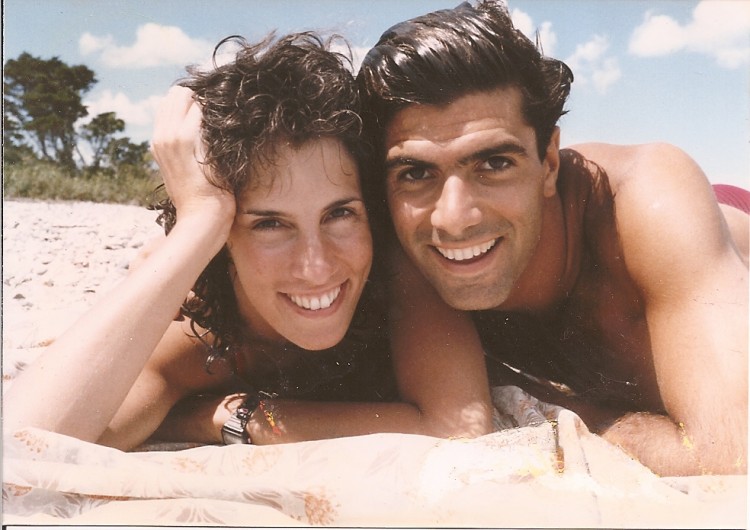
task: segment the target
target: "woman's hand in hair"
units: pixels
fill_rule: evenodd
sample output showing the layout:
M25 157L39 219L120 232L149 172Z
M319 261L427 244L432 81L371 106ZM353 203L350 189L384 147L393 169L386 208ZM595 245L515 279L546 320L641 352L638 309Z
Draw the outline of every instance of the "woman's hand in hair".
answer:
M166 189L177 211L177 222L187 217L197 215L208 221L221 223L227 235L234 218L236 207L235 199L232 193L216 186L209 181L211 167L203 163L204 157L204 145L201 138L200 130L202 117L200 106L193 100L193 91L184 87L176 86L171 88L162 102L156 116L151 151L160 168Z

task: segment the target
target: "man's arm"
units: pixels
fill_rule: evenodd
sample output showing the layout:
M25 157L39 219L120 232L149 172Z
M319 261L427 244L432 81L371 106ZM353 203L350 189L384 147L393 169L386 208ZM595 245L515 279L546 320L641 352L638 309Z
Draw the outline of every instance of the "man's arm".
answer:
M707 180L696 164L680 151L668 145L622 148L611 157L605 151L603 159L620 163L604 167L612 179L616 200L616 218L626 265L643 296L659 392L670 418L643 414L627 415L602 434L605 438L621 446L659 474L674 475L746 472L748 419L748 271L731 240L726 224ZM628 168L621 173L617 166Z
M399 248L394 249L391 258L393 270L389 287L391 301L389 310L392 356L401 399L419 409L423 433L438 436L478 436L492 431L492 407L484 353L478 334L469 314L449 307Z

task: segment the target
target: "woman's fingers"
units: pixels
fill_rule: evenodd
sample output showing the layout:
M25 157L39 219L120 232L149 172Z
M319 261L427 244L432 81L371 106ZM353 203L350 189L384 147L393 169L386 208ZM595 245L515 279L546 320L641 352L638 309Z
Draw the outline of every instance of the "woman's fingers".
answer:
M151 149L154 157L160 168L166 190L178 211L184 214L188 211L216 211L218 206L226 212L231 212L235 207L233 194L214 186L209 173L210 167L205 164L205 150L201 136L202 118L202 108L195 100L193 91L184 87L174 86L168 92L157 112Z

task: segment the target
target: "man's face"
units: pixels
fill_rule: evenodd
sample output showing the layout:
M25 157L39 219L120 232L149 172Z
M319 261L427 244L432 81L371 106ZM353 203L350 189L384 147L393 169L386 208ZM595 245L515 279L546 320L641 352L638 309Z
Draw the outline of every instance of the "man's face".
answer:
M404 250L447 303L458 309L471 310L496 308L506 300L534 254L541 234L544 200L555 196L558 159L558 135L554 135L544 160L539 159L535 132L521 116L521 92L513 86L461 97L447 106L412 105L397 113L388 128L385 140L388 202L396 231Z

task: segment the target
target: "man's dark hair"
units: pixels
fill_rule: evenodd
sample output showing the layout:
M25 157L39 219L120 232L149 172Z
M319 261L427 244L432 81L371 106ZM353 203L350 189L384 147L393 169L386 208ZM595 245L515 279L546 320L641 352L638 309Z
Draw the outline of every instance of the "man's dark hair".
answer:
M539 156L543 158L557 122L565 112L563 108L573 79L572 72L563 62L544 56L535 44L514 27L506 6L499 1L483 0L473 5L466 2L453 9L439 10L395 25L385 32L364 59L358 77L363 94L363 105L368 112L366 116L367 128L381 148L385 130L396 113L411 104L446 105L465 95L505 87L518 87L523 95L523 117L535 131Z
M367 150L361 134L360 101L349 58L331 48L342 39L335 37L326 40L308 31L277 39L271 34L258 44L248 44L242 37L233 36L222 40L214 51L214 61L225 45L238 46L235 60L206 72L190 66L187 78L178 83L193 90L203 114L201 133L206 148L205 162L211 169L207 173L213 184L237 196L254 183L252 167L257 160L273 161L277 147L287 143L297 148L309 141L326 137L340 140L359 166L360 178ZM194 284L192 296L183 303L182 313L191 319L195 335L203 339L206 331L210 332L212 357L221 356L244 341L241 323L229 268L230 258L226 246L212 260ZM168 233L174 225L177 213L171 201L165 199L154 207L161 210L159 221Z

